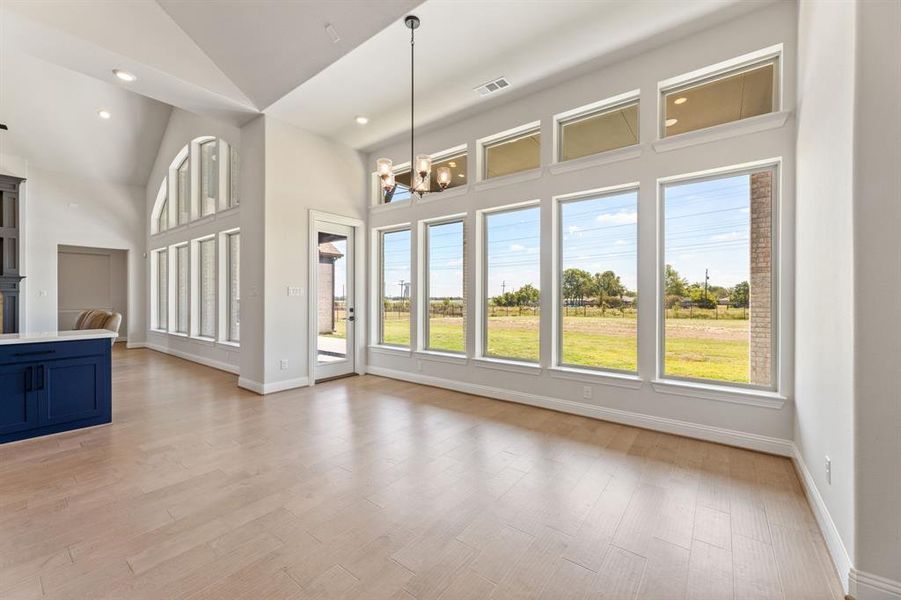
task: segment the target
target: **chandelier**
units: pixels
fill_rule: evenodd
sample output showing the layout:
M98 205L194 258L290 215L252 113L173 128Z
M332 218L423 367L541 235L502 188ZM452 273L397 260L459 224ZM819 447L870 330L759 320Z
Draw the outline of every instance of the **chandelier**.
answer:
M414 15L408 15L404 20L405 25L410 31L410 127L410 192L417 194L420 198L431 191L431 180L432 160L431 156L424 154L416 155L414 161L414 118L415 98L414 75L415 53L415 31L420 25L420 19ZM377 170L385 202L390 202L397 187L392 161L387 158L379 158L376 163ZM436 173L437 191L442 191L447 188L451 181L451 172L449 167L439 167Z

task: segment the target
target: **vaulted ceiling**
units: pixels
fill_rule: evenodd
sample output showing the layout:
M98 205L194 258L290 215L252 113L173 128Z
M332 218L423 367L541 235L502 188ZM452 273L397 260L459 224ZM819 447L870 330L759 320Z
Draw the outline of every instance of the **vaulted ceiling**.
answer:
M477 110L628 48L636 51L761 5L737 0L670 0L666 2L635 2L631 0L426 0L302 0L207 1L157 0L0 0L0 122L8 123L11 131L0 134L0 153L19 155L40 166L144 185L171 105L239 125L264 112L361 150L404 132L409 124L409 32L403 27L403 16L412 10L423 19L417 34L417 124L423 125ZM493 97L482 98L472 88L503 74L512 82L510 88ZM111 72L118 67L138 76L134 83L122 84ZM113 119L98 124L96 109L112 107ZM370 118L366 127L355 124L357 114ZM48 148L47 137L55 139L56 149Z

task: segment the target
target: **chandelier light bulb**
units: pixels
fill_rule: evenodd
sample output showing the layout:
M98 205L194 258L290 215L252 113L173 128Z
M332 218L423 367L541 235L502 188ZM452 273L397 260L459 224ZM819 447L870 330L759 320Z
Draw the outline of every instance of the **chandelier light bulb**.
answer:
M451 182L451 171L449 167L439 167L437 170L437 175L436 179L439 186L442 191L447 188Z
M421 154L416 157L415 164L415 169L417 173L422 177L420 178L426 179L428 175L431 171L431 158L429 155Z

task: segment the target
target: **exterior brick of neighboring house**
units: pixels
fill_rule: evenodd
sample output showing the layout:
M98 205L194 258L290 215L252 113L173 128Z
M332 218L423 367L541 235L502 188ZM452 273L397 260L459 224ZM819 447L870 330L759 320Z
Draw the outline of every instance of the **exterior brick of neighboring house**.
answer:
M335 262L344 256L332 243L328 242L319 243L318 308L318 330L319 334L331 333L335 332Z
M772 187L773 172L768 170L763 172L753 173L750 177L751 197L750 212L750 382L757 385L770 386L773 382L773 324L772 320L773 308L773 253L772 220L773 200Z

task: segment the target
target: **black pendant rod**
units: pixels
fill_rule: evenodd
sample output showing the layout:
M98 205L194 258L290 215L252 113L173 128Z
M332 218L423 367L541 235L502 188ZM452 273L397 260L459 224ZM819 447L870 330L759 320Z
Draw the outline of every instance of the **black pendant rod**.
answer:
M414 155L415 157L414 144L414 115L415 105L414 82L414 64L415 34L415 27L410 26L411 38L410 44L411 48L411 125L410 129L411 135L411 144L410 148L411 154L410 172L411 180L411 195L414 189L415 179L414 175L415 171Z

